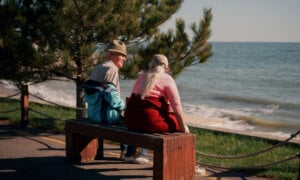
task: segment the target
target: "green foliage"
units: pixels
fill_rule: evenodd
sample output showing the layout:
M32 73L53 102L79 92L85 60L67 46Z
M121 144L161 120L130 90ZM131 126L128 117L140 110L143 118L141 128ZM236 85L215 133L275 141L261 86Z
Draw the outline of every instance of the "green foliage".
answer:
M59 8L61 6L60 1L50 1L0 1L0 11L1 17L0 22L0 26L6 28L1 28L0 35L0 56L1 60L0 69L0 78L11 80L19 86L22 82L37 81L43 81L47 75L47 71L51 68L49 66L55 61L55 48L57 45L56 30L53 16Z

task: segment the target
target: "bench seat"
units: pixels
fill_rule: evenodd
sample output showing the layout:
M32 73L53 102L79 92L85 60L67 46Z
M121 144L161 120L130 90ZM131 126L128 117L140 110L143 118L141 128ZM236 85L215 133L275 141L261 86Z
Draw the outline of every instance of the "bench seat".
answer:
M75 162L86 162L103 158L104 155L103 150L103 140L107 140L149 149L153 151L153 179L162 179L167 180L182 179L186 179L190 180L195 178L195 161L196 157L195 137L193 134L175 132L177 133L155 133L153 134L131 131L124 127L109 125L101 125L92 123L89 121L84 119L82 120L70 120L66 121L66 157L68 161Z

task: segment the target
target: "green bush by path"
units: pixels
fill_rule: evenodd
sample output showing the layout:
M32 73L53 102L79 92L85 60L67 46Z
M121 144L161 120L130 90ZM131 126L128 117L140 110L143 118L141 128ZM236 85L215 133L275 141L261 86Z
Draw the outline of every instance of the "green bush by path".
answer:
M254 153L276 145L279 142L271 140L234 134L225 133L190 127L190 132L196 135L196 141L197 151L210 155L227 156L240 156ZM239 159L222 159L205 157L197 153L197 161L207 164L218 166L234 168L252 167L255 166L270 163L296 155L300 152L300 145L289 143L285 145L264 153L251 157ZM30 102L29 108L35 111L47 115L46 117L32 111L29 111L29 119L31 127L50 130L57 132L64 132L64 126L65 120L76 118L76 113L74 109L68 109L51 105L47 105ZM297 180L299 175L299 169L300 159L299 158L273 166L251 170L247 169L245 172L253 175L267 177L280 180ZM2 112L20 108L20 101L10 99L0 98L0 119L8 119L19 124L20 120L21 110L5 113Z

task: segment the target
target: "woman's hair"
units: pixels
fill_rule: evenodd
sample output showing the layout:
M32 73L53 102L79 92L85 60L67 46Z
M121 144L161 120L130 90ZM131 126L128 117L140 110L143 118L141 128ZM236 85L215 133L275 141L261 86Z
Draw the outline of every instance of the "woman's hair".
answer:
M146 73L145 82L144 80L139 88L137 93L140 94L142 99L143 99L147 96L154 86L157 79L159 77L164 73L165 73L165 69L169 67L167 67L168 65L167 58L163 55L154 55L153 59L151 61L148 65L148 70ZM163 62L161 58L165 58L163 60Z

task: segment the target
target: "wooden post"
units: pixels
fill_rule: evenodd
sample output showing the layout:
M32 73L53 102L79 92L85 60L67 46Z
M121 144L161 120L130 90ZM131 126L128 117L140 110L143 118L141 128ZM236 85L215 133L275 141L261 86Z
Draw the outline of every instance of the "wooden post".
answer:
M29 105L29 96L28 85L26 84L27 85L22 85L21 90L21 125L22 127L26 127L28 125L29 121L29 115L28 111Z

